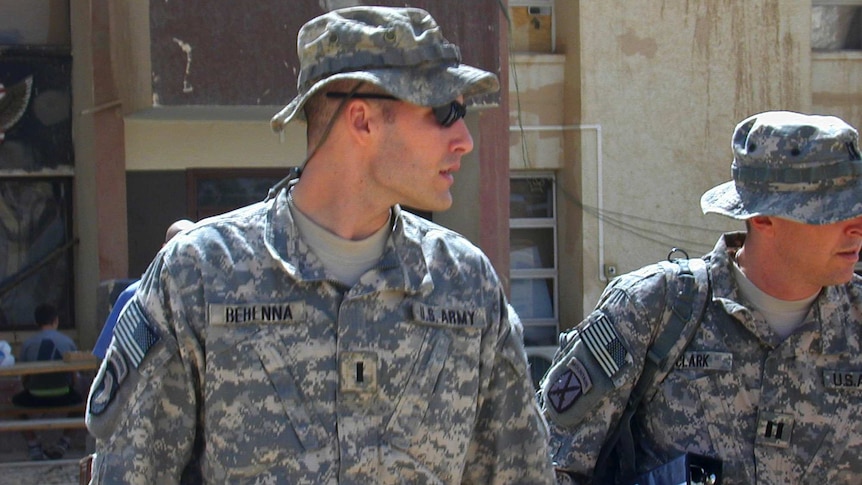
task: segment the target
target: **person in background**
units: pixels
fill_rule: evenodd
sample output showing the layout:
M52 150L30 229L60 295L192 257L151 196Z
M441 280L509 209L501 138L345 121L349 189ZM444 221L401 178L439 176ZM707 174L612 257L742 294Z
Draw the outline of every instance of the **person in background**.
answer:
M22 376L23 390L12 397L12 402L15 406L30 408L70 406L83 403L83 399L76 389L77 377L76 373L48 373ZM72 339L58 330L59 324L59 316L55 307L49 304L41 304L34 310L34 319L40 331L23 342L17 362L30 362L56 360L62 360L64 353L78 350ZM66 428L56 444L44 450L35 431L27 430L22 432L27 442L29 459L33 460L60 459L70 447L74 430ZM72 412L69 417L81 416Z
M15 359L12 350L11 345L5 340L0 340L0 367L7 367L11 366L15 364Z
M464 120L466 99L500 90L496 75L461 63L458 47L446 41L436 21L425 11L413 8L357 7L333 11L308 21L298 33L298 94L272 121L277 131L293 120L307 120L307 158L260 203L205 220L169 242L152 263L118 321L113 340L89 395L87 425L97 442L92 483L170 484L195 476L198 483L437 484L551 484L554 478L547 446L547 427L538 408L527 367L522 325L507 302L503 286L486 256L463 236L401 209L401 204L425 211L444 211L452 205L450 187L473 141Z
M118 296L111 308L111 311L105 322L94 346L92 353L100 359L104 359L108 348L113 337L113 331L121 311L137 290L140 280L139 279L129 284ZM176 221L170 225L166 231L164 243L162 247L177 234L192 227L195 223L186 219L182 219Z
M857 130L837 117L772 110L751 116L738 123L732 135L732 180L709 190L701 198L701 210L745 221L746 231L723 234L712 252L703 257L710 282L704 309L691 341L672 362L667 376L639 401L630 423L633 446L621 467L610 461L597 465L601 452L618 426L633 389L655 348L669 313L665 272L654 264L618 278L606 288L595 310L581 323L563 335L555 363L544 378L540 399L552 430L551 448L556 464L569 482L587 483L606 471L634 464L635 475L649 472L654 476L680 463L719 463L720 476L700 476L701 482L726 484L862 483L862 280L854 272L862 245L862 171Z

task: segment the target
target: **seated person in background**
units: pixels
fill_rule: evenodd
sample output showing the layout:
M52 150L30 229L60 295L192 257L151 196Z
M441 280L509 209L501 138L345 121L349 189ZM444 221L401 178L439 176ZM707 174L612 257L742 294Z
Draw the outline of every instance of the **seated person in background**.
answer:
M48 373L23 376L22 381L24 390L12 397L13 405L30 408L69 406L82 403L83 399L75 389L76 373ZM66 335L58 331L59 317L56 308L49 304L42 304L35 309L34 316L40 332L26 340L23 344L18 358L18 362L28 362L54 360L62 360L64 353L77 350L75 343ZM24 431L23 435L27 441L30 460L60 459L70 447L72 430L67 428L57 444L43 451L35 431L30 430ZM71 418L82 413L71 413Z

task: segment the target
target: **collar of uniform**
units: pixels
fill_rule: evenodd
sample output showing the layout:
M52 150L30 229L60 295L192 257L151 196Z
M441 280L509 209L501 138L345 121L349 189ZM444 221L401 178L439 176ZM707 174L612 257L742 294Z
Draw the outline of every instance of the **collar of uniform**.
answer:
M384 267L391 265L404 268L405 290L426 294L431 292L434 286L425 256L422 244L425 232L420 230L416 223L418 216L403 212L399 205L395 205L393 209L392 226L392 235L387 244L387 250L384 255L382 263Z
M283 190L267 202L267 226L264 233L266 247L271 256L280 263L285 271L293 278L300 281L321 281L327 279L323 266L318 258L300 236L297 226L289 209L288 194L298 180L294 180ZM422 292L431 291L428 287L431 280L422 249L420 235L418 231L406 227L404 215L398 206L394 206L392 217L392 230L378 268L383 276L386 288L412 292ZM379 290L379 284L374 287Z
M283 268L291 277L297 280L325 280L324 268L311 250L299 236L298 229L289 208L288 193L298 180L292 180L284 190L280 190L275 197L269 199L267 208L266 227L264 232L265 244L269 253Z
M820 340L820 353L825 355L858 354L862 351L862 343L859 339L859 322L852 316L862 305L862 285L856 283L855 280L843 285L826 287L814 303L814 308L819 326Z
M707 257L713 299L719 301L725 308L727 312L732 314L738 312L743 307L739 303L739 292L733 276L732 267L732 253L738 251L744 241L744 233L734 232L723 234L716 243L714 248Z
M769 326L764 318L755 314L750 307L746 306L745 302L741 295L733 273L733 256L743 245L745 238L745 232L730 232L722 235L709 256L709 263L712 295L714 300L721 304L725 311L734 318L765 345L774 348L781 344L782 340Z
M824 356L857 356L860 352L860 342L857 336L858 332L854 327L858 327L858 323L854 322L848 309L854 307L854 302L860 302L859 290L852 284L825 287L813 303L808 319L787 338L787 344L781 348L782 355L788 359L796 355L814 354Z
M787 338L799 338L800 332L810 334L807 338L803 336L798 342L805 348L796 350L812 351L827 355L837 355L850 351L861 352L860 341L856 336L858 332L848 330L848 325L855 325L847 310L855 301L862 305L862 285L851 283L843 285L826 287L811 306L818 325L812 328L811 323L805 323ZM733 232L725 234L720 238L710 256L710 273L713 298L721 303L727 312L733 316L763 343L775 348L784 341L771 330L763 318L755 318L752 311L741 303L741 298L731 270L732 261L731 254L736 252L743 244L745 237L745 232Z

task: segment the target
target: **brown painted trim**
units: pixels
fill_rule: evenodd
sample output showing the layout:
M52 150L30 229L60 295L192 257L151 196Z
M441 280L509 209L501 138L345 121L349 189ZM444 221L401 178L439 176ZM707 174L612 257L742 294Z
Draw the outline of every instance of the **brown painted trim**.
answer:
M93 99L96 106L104 109L92 110L86 114L93 116L96 202L96 222L98 234L98 274L100 280L126 277L128 272L128 233L127 229L124 124L122 106L116 102L118 97L111 59L109 7L109 0L92 0L91 11L92 34L91 39L93 79Z
M507 92L509 67L508 28L504 12L499 11L499 32L500 71L498 73L502 90L498 107L481 112L479 127L480 136L479 159L481 175L480 179L479 196L482 209L480 216L480 230L479 245L488 256L509 292L509 153L509 109Z

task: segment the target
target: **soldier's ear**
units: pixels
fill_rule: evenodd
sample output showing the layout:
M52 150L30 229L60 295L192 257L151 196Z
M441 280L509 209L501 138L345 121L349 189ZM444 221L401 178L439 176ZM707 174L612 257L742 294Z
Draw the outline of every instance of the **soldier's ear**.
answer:
M769 229L773 226L773 222L772 217L768 216L755 216L748 219L747 222L751 229L763 231Z
M360 99L350 99L346 107L344 115L348 121L348 126L353 136L362 139L368 136L371 130L372 108L368 102Z

